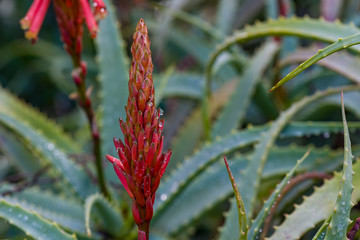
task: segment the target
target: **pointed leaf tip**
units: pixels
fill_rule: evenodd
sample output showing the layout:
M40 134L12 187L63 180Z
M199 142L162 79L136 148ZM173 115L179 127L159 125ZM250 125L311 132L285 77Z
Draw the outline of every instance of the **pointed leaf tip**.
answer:
M246 218L246 216L244 204L237 186L234 178L232 174L225 155L224 156L224 160L228 173L233 189L235 195L237 206L239 218L239 230L240 232L244 232L244 234L240 234L240 239L247 239L248 228Z

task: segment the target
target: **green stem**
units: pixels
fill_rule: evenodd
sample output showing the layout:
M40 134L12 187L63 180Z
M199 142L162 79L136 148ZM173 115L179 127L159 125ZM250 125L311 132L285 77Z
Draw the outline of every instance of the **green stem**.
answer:
M80 73L79 76L81 80L77 83L75 83L77 90L78 98L78 102L81 108L85 113L87 117L89 124L91 135L93 142L93 153L95 158L95 162L97 174L98 182L100 189L104 196L110 200L110 195L107 189L106 183L105 182L105 178L102 165L101 150L101 143L99 131L96 121L95 115L91 104L91 100L86 92L86 82L85 84L86 77L86 73ZM81 63L79 59L73 58L74 70L81 69Z

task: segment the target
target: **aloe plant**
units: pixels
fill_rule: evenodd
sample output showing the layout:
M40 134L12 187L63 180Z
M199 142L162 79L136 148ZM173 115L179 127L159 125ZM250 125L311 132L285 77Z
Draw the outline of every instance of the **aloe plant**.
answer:
M126 239L156 240L217 239L222 240L249 239L356 239L359 228L358 204L360 200L359 161L360 100L359 73L360 33L357 1L287 1L239 1L235 0L205 1L173 0L154 4L141 0L128 2L103 0L33 0L29 7L15 1L0 6L0 38L0 85L0 239ZM30 44L24 39L17 40L11 15L24 16L20 23Z

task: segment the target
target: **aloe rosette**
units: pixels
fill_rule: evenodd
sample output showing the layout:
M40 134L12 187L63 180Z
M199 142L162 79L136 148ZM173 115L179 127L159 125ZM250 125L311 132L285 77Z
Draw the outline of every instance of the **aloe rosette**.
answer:
M107 155L107 159L113 164L116 173L127 192L132 199L132 211L134 219L138 227L138 239L144 240L149 239L149 224L153 214L153 206L155 199L155 194L169 161L171 154L170 150L166 153L162 153L164 136L162 135L164 123L164 119L160 119L163 110L155 108L154 92L154 88L152 76L153 66L151 57L150 42L147 27L143 19L140 19L133 37L133 42L131 50L133 56L131 66L129 73L129 94L126 109L126 122L120 119L120 126L124 136L124 143L121 139L114 138L114 144L120 159Z

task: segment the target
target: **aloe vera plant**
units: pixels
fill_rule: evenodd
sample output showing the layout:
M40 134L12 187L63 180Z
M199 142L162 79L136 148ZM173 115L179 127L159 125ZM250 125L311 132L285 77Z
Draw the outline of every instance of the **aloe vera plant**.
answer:
M178 240L207 239L223 240L284 239L357 239L359 234L360 166L358 159L360 149L358 133L360 129L359 44L359 4L355 1L259 1L222 0L209 2L179 0L161 1L153 5L148 1L74 0L33 0L26 5L21 1L2 1L0 5L0 68L0 239L77 239ZM20 21L26 39L15 39L19 30L12 23L25 15Z

